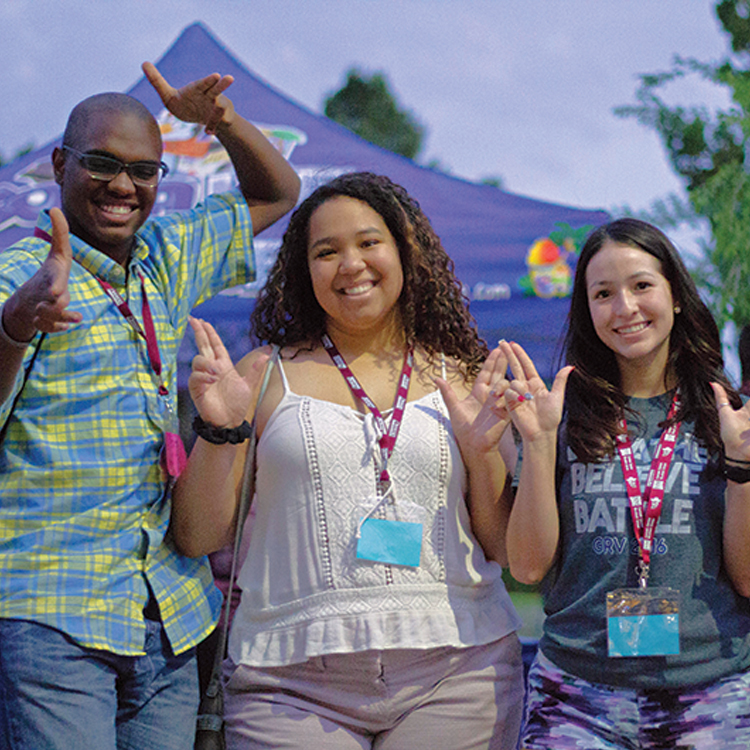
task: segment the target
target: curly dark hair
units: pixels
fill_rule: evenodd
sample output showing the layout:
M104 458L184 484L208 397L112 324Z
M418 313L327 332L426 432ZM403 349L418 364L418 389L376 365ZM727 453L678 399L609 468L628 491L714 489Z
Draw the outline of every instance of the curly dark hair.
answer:
M261 342L289 346L318 341L326 331L326 315L314 295L308 263L308 232L312 215L324 202L340 196L348 197L364 202L381 216L398 246L404 282L398 302L406 341L411 346L419 345L431 359L442 353L460 360L465 379L476 375L488 353L486 343L479 338L475 322L468 309L461 285L454 273L454 265L419 205L404 189L386 177L367 172L344 174L316 189L296 210L291 217L276 261L261 292L251 316L252 334Z
M691 420L695 422L695 434L712 454L720 455L723 449L714 397L710 382L719 382L725 387L734 409L741 405L740 398L725 376L718 328L709 310L700 297L694 282L673 244L658 228L637 219L623 218L599 227L590 234L583 247L577 265L565 338L565 358L567 363L576 366L568 382L566 395L567 441L579 460L593 462L615 454L615 437L620 431L619 421L626 410L626 395L622 392L619 368L614 353L596 335L590 312L586 283L586 272L589 262L607 241L645 251L660 261L662 273L669 283L674 302L681 310L675 316L669 342L668 371L675 376L681 399L681 407L672 421Z

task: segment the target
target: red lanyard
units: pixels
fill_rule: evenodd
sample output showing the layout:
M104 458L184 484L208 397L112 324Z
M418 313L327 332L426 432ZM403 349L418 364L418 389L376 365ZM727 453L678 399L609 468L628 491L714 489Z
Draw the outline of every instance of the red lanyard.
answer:
M662 434L648 474L645 491L642 495L633 455L631 439L627 433L626 421L621 419L622 433L617 436L617 449L620 457L636 538L639 544L641 563L641 586L645 586L655 534L656 526L662 511L662 504L668 472L673 457L675 445L681 422L677 422L669 426ZM671 420L679 407L679 396L675 394L666 419Z
M168 391L161 377L162 365L152 317L146 293L144 279L141 273L137 272L140 280L143 300L142 307L143 320L145 332L135 317L128 304L111 284L99 277L95 277L120 312L136 333L138 335L145 339L150 364L159 381L159 394L163 396L168 395Z
M146 293L144 279L139 271L143 301L142 310L145 332L135 317L127 303L112 285L97 276L94 276L120 312L138 335L145 339L150 363L153 370L159 380L159 394L163 396L168 395L168 390L161 377L162 365L153 321ZM34 235L51 243L53 237L37 226L34 231Z
M342 374L353 394L363 402L372 413L380 436L378 441L381 453L383 467L379 479L384 482L390 479L387 469L388 460L393 452L405 409L413 364L413 353L410 349L405 355L389 427L387 426L382 414L373 401L369 398L328 335L324 334L322 338L322 342L332 360Z

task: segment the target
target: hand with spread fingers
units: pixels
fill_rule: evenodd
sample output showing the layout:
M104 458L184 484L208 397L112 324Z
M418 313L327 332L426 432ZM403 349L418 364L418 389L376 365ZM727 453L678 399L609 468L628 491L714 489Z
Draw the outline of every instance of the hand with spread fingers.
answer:
M726 391L720 383L711 383L714 392L720 423L720 433L724 444L725 452L728 461L734 460L741 463L747 462L750 468L750 401L746 402L741 408L735 410L730 403Z
M502 398L508 383L506 377L507 359L501 348L495 348L484 362L467 398L461 400L447 381L436 377L435 381L449 410L452 428L465 459L474 454L486 453L497 449L498 444L511 420Z
M153 64L145 61L142 66L142 70L151 84L160 96L165 107L176 117L184 122L199 123L204 124L206 134L214 134L218 125L223 121L230 124L234 116L234 105L223 93L234 81L232 76L215 73L188 84L178 89L169 84Z
M533 440L540 435L556 431L561 422L566 382L574 367L566 366L557 373L551 389L547 389L546 385L538 373L531 359L521 346L514 342L501 341L499 345L503 352L513 377L504 393L505 404L512 420L524 440Z
M237 371L221 339L211 324L200 319L190 318L190 323L195 335L195 339L199 352L193 359L192 370L188 383L190 394L198 412L204 421L218 427L233 428L243 423L261 379L268 357L260 357L244 379Z

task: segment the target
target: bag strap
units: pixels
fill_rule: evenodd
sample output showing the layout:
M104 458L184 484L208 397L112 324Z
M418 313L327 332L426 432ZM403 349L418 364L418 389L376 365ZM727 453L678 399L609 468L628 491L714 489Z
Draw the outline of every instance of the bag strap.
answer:
M36 345L32 356L25 370L22 385L15 397L5 422L0 430L0 446L2 446L11 422L11 418L15 410L21 395L29 378L32 369L43 342L47 334L43 332Z
M221 686L222 666L228 639L232 594L244 525L250 509L255 489L256 457L257 449L257 405L256 407L250 426L251 431L248 444L239 498L238 519L236 526L228 588L224 604L224 618L219 638L217 642L212 671L206 692L207 697L216 697ZM258 406L261 402L266 390L272 369L279 351L278 347L274 346L272 357L266 366L257 401Z

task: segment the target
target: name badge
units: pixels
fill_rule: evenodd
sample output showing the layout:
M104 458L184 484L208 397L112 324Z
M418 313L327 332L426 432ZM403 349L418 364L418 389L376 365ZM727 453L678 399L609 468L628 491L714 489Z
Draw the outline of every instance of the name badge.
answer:
M418 567L420 563L423 529L422 523L408 522L374 518L366 518L360 525L360 537L357 541L356 558L377 562L414 567Z
M679 592L673 588L649 588L619 589L607 593L607 617L608 651L610 657L657 656L679 654Z

